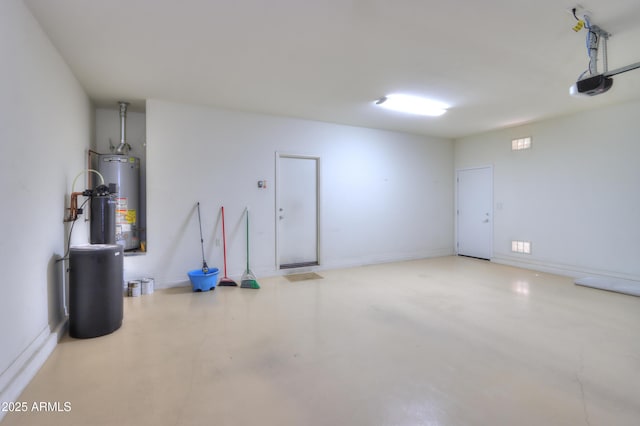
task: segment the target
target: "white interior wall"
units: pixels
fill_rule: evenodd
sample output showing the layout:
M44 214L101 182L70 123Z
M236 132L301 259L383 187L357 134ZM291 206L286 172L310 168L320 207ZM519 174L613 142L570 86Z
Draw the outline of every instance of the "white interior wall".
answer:
M219 209L224 203L226 215L229 275L238 279L245 267L243 213L245 206L250 206L252 218L251 268L259 276L278 274L275 268L275 152L321 156L321 170L321 268L328 268L449 254L453 253L453 147L449 140L296 119L236 112L149 99L147 103L147 192L148 254L125 259L126 277L153 276L160 287L188 282L187 271L201 267L200 243L195 205L198 200L201 204L207 264L222 269L222 246L215 243L221 236ZM258 189L257 180L268 180L268 189Z
M0 296L0 401L12 401L39 367L38 360L42 363L56 342L55 331L64 319L62 290L63 272L62 264L54 261L65 253L67 227L63 221L73 178L85 168L85 153L90 143L92 122L91 105L87 96L67 66L22 2L18 0L3 0L0 4L0 54L2 58L0 120L0 179L6 191L0 216L5 226L0 244L2 278ZM87 225L81 218L75 226L72 243L87 241Z
M593 274L640 280L640 192L638 188L640 181L640 144L637 139L640 132L640 102L633 102L590 111L527 125L460 139L455 142L455 161L456 169L489 164L494 164L494 261L562 273L574 276ZM524 151L511 151L511 139L532 135L534 148ZM511 253L511 240L532 241L532 255Z

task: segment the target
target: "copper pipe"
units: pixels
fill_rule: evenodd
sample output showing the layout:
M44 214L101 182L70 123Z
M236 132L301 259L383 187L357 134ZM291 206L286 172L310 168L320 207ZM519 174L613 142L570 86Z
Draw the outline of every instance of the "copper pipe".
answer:
M69 211L69 217L64 220L64 222L72 222L76 220L77 220L78 215L78 211L77 200L78 196L83 195L83 192L73 192L71 195L70 206L67 210Z

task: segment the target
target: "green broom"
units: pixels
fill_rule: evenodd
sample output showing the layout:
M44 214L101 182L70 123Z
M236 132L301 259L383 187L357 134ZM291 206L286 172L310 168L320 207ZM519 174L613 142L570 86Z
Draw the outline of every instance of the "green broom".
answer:
M240 287L242 288L259 289L260 287L256 279L255 275L251 272L249 264L249 211L246 207L246 256L247 264L246 269L244 273L241 278L241 283Z

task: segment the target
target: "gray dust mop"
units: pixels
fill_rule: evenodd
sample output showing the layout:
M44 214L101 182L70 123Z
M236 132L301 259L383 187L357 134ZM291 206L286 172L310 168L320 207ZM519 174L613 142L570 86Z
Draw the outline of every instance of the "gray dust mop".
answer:
M205 260L204 251L203 239L201 223L200 207L200 203L198 201L197 206L198 216L200 232L201 241L202 259L202 273L206 275L209 271L208 265L207 264Z

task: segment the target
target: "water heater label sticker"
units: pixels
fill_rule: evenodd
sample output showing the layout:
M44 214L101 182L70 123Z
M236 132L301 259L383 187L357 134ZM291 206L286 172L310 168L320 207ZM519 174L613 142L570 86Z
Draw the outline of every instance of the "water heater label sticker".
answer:
M117 208L126 210L127 208L128 203L128 199L125 197L120 197L122 198L117 198Z
M136 210L128 210L126 214L126 222L132 224L136 222Z
M129 224L122 224L121 227L122 233L131 232L131 225Z

